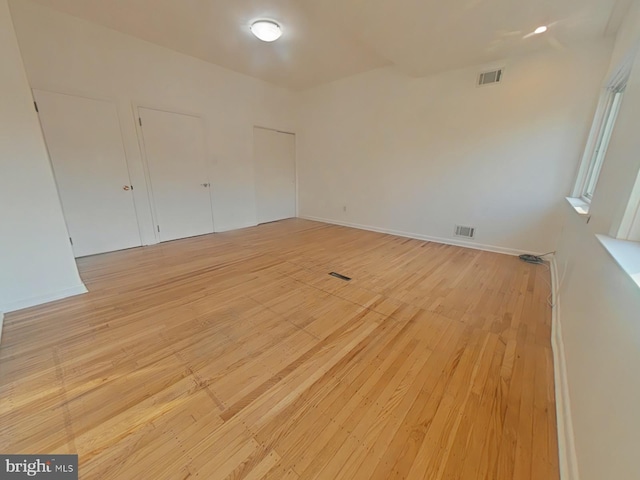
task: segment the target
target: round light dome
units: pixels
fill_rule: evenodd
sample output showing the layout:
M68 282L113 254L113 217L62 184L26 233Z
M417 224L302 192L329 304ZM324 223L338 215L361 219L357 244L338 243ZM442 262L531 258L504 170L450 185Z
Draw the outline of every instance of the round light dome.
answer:
M544 33L548 30L548 27L546 26L541 26L537 28L536 28L534 32L535 34L539 34Z
M282 34L282 30L280 26L276 22L269 20L260 20L253 22L250 28L252 33L259 39L265 42L272 42L280 38Z

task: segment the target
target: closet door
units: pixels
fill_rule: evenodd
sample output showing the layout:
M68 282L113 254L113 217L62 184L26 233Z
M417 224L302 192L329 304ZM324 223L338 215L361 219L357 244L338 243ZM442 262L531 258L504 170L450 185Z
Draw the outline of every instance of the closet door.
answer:
M254 127L254 160L256 176L256 196L258 223L265 223L295 217L296 213L296 183L295 160L295 135L267 129Z
M157 222L157 230L161 241L166 241L205 234L213 232L212 208L206 162L205 139L201 119L193 116L145 108L138 108L146 160L148 167Z
M79 257L140 246L141 242L116 105L111 102L45 91L33 90L60 197L75 256Z

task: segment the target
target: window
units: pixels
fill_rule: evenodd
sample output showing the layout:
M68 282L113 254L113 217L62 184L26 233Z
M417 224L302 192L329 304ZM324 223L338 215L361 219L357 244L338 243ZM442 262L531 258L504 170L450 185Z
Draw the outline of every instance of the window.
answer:
M583 167L584 172L579 181L577 196L589 203L592 199L604 161L611 136L613 132L616 118L619 110L624 92L624 86L613 89L607 89L604 95L593 126L590 141L585 155Z
M640 171L638 174L628 203L619 226L615 223L612 227L611 236L612 236L618 239L640 242Z
M572 196L582 200L588 206L592 199L597 186L599 176L607 153L607 149L615 126L615 122L621 105L624 93L635 59L635 51L629 52L610 76L600 100L585 151Z

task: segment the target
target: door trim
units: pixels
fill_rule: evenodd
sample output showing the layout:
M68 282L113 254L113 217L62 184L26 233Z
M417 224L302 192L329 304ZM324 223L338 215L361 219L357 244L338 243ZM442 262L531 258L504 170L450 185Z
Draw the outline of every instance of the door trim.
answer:
M207 142L207 124L205 118L200 114L184 111L177 109L152 106L134 101L132 104L132 109L143 170L147 187L147 192L153 225L153 231L155 240L157 244L161 243L161 239L157 227L159 223L150 172L147 154L144 139L143 127L139 120L141 117L140 109L153 110L166 113L182 115L197 118L201 123L203 130L203 135L207 181L210 185L209 190L209 199L211 211L212 229L215 234L215 220L212 183L210 177L210 171L209 150Z
M261 129L294 136L294 167L295 189L295 217L299 218L299 179L298 156L298 137L296 132L286 131L274 128L267 127L260 125L254 124L252 131L252 160L254 171L254 191L257 190L255 167L256 169L255 158L256 153L254 149L255 145L255 136L253 133L253 128ZM255 198L256 216L256 221L259 225L257 202L257 198Z
M35 105L37 105L35 92L38 91L73 97L82 98L88 100L99 101L112 104L115 108L122 147L129 185L133 185L131 178L131 168L125 140L125 131L123 127L122 116L116 99L110 97L90 94L85 92L69 90L56 90L54 89L31 87L31 95ZM63 214L67 236L69 236L69 230L63 208L60 193L51 155L46 140L39 111L36 112L37 116L43 143L45 144L50 170L56 185L56 191ZM140 216L138 210L138 206L135 196L132 192L132 201L139 239L139 247L143 246L143 233L141 227ZM79 258L74 255L74 258Z

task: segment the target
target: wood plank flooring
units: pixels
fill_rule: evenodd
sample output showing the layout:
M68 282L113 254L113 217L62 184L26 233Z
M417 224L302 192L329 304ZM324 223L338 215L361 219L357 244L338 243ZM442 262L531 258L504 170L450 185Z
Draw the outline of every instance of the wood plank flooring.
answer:
M552 356L550 346L549 274L546 266L527 265L512 257L294 219L249 229L81 259L78 266L91 293L7 315L0 350L0 451L4 453L79 453L81 479L398 479L558 480L558 463ZM352 278L350 283L327 275L334 271Z

